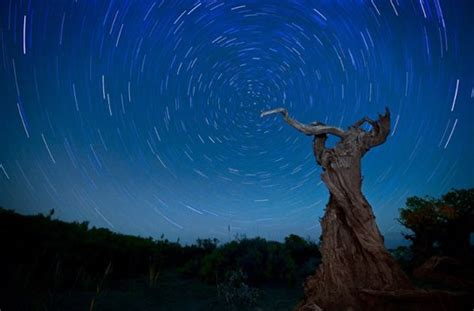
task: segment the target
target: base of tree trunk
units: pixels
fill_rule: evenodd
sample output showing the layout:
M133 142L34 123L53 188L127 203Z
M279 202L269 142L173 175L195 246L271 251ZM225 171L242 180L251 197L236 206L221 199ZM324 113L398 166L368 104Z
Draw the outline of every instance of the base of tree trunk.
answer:
M305 283L305 300L302 305L314 304L326 310L347 310L350 306L355 310L362 310L366 303L362 299L360 295L360 289L368 289L380 291L388 291L409 290L414 288L408 278L383 245L383 239L378 230L369 204L361 193L356 193L349 202L347 197L337 197L332 194L321 223L322 229L322 241L321 245L322 261L315 274L307 279ZM338 176L338 180L344 180L343 176ZM323 180L330 177L323 175Z
M392 291L380 291L365 289L359 290L359 296L362 303L356 307L347 307L341 308L335 307L323 308L312 302L301 302L295 309L295 311L307 311L338 310L344 311L351 310L372 310L395 311L424 311L422 310L437 311L470 310L474 309L474 303L470 301L468 293L460 293L438 290L423 290L419 289ZM335 305L337 305L337 297L335 297Z

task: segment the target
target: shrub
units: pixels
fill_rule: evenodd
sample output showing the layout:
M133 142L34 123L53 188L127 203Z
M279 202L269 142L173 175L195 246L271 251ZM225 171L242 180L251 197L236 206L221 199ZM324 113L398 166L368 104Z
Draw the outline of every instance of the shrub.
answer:
M222 300L225 306L226 310L239 310L243 307L251 307L255 305L257 301L259 294L258 290L254 288L250 287L245 283L247 276L240 270L235 271L231 271L226 274L226 280L222 283L218 284L217 288L218 294L219 299Z

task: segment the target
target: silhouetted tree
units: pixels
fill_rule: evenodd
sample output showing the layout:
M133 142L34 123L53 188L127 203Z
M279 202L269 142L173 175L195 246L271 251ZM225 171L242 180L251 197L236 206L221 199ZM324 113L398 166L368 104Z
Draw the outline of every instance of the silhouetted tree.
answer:
M474 229L474 188L462 190L453 190L447 193L438 199L430 197L421 198L416 196L408 198L406 202L406 207L400 209L400 223L412 231L412 233L404 236L412 242L411 248L415 257L414 260L418 264L435 254L454 257L462 261L468 260L470 251L470 236Z

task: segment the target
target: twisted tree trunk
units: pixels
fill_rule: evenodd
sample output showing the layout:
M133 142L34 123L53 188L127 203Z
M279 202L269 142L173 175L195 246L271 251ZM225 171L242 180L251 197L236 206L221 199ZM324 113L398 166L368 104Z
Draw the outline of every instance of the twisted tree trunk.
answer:
M305 298L296 309L301 310L317 310L321 307L325 310L363 310L367 306L361 298L360 290L394 291L413 288L410 281L392 257L384 247L383 239L377 227L371 207L361 191L361 159L368 150L385 142L390 130L390 114L387 108L385 115L379 115L377 122L365 117L345 131L341 129L324 125L318 122L308 125L304 125L290 118L285 109L280 108L262 113L262 116L274 113L282 113L286 122L305 134L314 136L313 147L316 161L324 169L321 178L330 191L330 198L322 222L322 243L321 247L322 261L314 276L309 277L305 283ZM328 133L341 138L334 148L325 148ZM372 127L370 131L364 131L360 126L367 121Z

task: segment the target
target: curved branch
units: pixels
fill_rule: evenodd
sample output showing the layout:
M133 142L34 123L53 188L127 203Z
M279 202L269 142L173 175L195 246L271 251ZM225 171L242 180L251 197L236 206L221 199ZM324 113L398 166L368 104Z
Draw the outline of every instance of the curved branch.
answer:
M372 127L373 128L378 130L378 126L377 122L373 120L366 116L365 117L358 121L352 126L357 128L361 127L365 122L369 123Z
M379 145L385 142L390 131L390 112L387 106L384 115L379 114L379 118L375 121L370 120L373 124L369 122L373 128L364 136L363 140L365 145L369 148Z
M299 131L307 135L314 135L331 134L342 138L345 136L345 132L341 129L337 127L328 126L319 124L315 125L309 125L303 124L296 120L292 118L290 118L287 110L283 108L278 108L266 111L261 113L261 117L267 116L272 114L281 113L285 121L290 125Z
M273 114L279 113L283 114L284 117L288 117L288 111L286 109L282 108L275 108L275 109L264 111L262 112L260 116L262 117Z
M326 150L326 148L325 144L327 139L327 135L325 134L321 134L323 135L318 135L314 136L313 143L313 150L316 160L317 164L323 166L322 163L323 159L323 155Z

